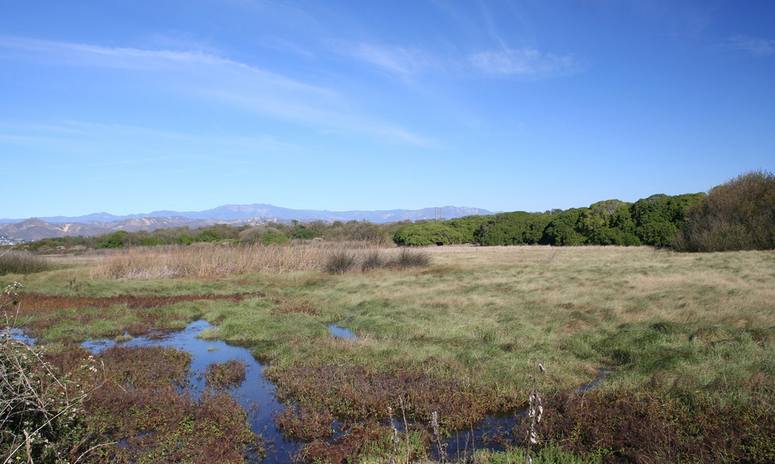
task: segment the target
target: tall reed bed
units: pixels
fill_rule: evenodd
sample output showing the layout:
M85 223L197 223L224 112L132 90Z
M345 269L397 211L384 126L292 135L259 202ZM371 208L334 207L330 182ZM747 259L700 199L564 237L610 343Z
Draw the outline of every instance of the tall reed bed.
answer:
M208 278L255 272L270 272L323 271L333 273L356 271L365 271L381 267L402 268L428 265L430 261L428 256L420 252L378 247L361 243L334 244L323 242L285 246L263 245L258 244L237 246L179 246L130 249L105 256L93 269L93 277L119 279L148 279L185 277Z
M7 250L0 250L0 275L9 274L26 274L45 271L52 268L51 263L46 259L28 252Z

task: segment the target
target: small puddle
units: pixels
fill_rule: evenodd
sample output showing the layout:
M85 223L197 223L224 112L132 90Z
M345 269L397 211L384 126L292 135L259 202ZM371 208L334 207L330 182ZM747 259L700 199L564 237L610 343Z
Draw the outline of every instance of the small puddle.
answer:
M514 439L513 429L527 417L527 409L525 408L508 415L500 414L487 416L475 426L468 430L463 430L453 434L444 443L446 457L458 459L471 455L473 450L486 449L492 451L503 451L514 444ZM599 368L594 378L589 382L581 385L574 390L577 394L582 395L598 387L614 371L604 368ZM435 458L439 458L438 449L433 449L432 453Z
M121 343L111 340L83 341L82 346L96 355L113 346L130 347L168 347L191 353L191 362L188 377L189 390L193 397L198 399L206 389L205 373L208 365L234 360L242 361L246 366L245 380L239 385L226 390L246 410L252 431L262 436L266 449L266 458L262 461L257 457L251 457L252 460L270 463L289 463L300 448L299 443L285 439L274 422L274 416L283 409L276 396L276 387L263 376L263 367L247 349L230 345L222 341L211 341L198 338L199 334L206 329L212 327L208 322L201 320L189 324L184 330L153 337L138 337Z
M613 370L605 368L599 368L594 379L587 383L580 386L575 390L577 394L583 394L595 389L609 376L613 373Z
M13 327L15 328L7 328L0 330L0 335L7 335L12 339L23 343L30 346L35 345L36 341L35 338L26 335L22 329Z
M341 339L350 340L355 340L359 337L350 329L338 326L337 324L329 324L328 327L329 333L332 337Z

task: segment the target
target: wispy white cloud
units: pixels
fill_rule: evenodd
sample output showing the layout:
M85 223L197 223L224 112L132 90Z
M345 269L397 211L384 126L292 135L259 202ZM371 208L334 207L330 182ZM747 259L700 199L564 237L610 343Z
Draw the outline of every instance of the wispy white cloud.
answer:
M88 121L66 120L43 124L39 123L11 122L0 121L0 143L52 148L62 153L98 152L104 155L104 147L113 145L134 147L138 153L149 154L168 154L184 147L188 150L195 146L199 153L254 153L283 152L298 149L297 145L276 138L268 134L252 134L248 135L213 133L196 133L124 124L99 123Z
M746 36L736 36L728 39L727 44L731 48L742 51L754 56L763 57L770 56L775 54L775 40L771 39Z
M570 55L559 55L542 52L534 48L521 48L517 49L507 48L508 49L482 51L469 55L469 62L473 68L483 73L490 75L539 77L567 73L576 70L578 66L576 59Z
M476 73L492 76L515 76L546 77L575 71L578 67L577 59L570 55L560 55L542 52L534 48L506 48L480 51L461 57L440 58L422 50L365 43L360 43L354 46L343 48L349 56L385 71L403 78L408 78L432 70L461 72L465 74Z
M356 133L398 143L431 146L435 144L428 138L392 123L359 111L347 97L334 89L306 82L225 57L209 51L173 50L162 50L126 47L109 47L98 45L0 36L0 55L17 59L40 60L47 63L103 68L122 69L151 76L156 84L177 92L183 92L191 96L234 106L263 115L324 130Z
M388 72L406 77L423 71L434 66L435 60L429 55L417 49L381 45L373 43L368 43L363 42L350 46L343 46L339 43L337 48L344 53L369 64Z

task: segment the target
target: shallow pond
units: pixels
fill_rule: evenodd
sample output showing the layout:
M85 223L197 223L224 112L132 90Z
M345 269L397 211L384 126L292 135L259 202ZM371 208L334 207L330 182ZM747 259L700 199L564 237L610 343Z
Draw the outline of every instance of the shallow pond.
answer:
M277 399L275 386L263 376L263 367L247 349L230 345L221 341L209 341L198 338L202 331L212 327L208 322L200 320L190 324L182 331L147 337L138 337L125 342L116 342L111 340L88 341L81 344L92 353L97 354L113 346L132 347L168 347L191 353L191 362L188 378L189 389L194 398L199 398L206 388L205 373L208 365L234 360L242 361L246 365L245 379L241 384L227 390L247 412L251 429L263 437L266 448L266 463L288 463L300 448L300 443L287 440L281 434L274 421L274 415L284 409Z
M337 324L330 324L328 327L329 334L333 337L336 338L348 340L355 340L359 337L350 329L338 326Z
M154 333L122 342L110 340L83 341L82 346L94 354L98 354L113 346L132 347L169 347L190 353L191 357L187 388L194 398L199 398L206 389L205 372L211 364L237 360L246 365L245 380L238 385L227 390L247 412L251 429L262 436L266 449L266 456L263 462L280 464L293 462L293 457L301 447L301 443L285 439L274 422L274 416L284 409L276 398L276 387L263 376L263 365L256 361L248 349L230 345L222 341L209 341L198 338L202 331L212 327L208 322L201 320L189 324L183 331L168 333ZM527 415L527 410L520 410L509 415L490 415L468 430L457 432L443 442L446 456L452 458L470 456L473 449L503 450L513 439L513 430ZM576 393L583 394L597 387L613 372L607 369L599 369L593 380L576 388ZM351 330L331 323L328 327L331 336L354 341L358 336ZM35 344L35 339L28 336L20 329L11 329L10 336L27 344ZM334 424L335 437L342 433L338 424ZM433 457L439 458L437 449L430 449ZM250 456L250 461L259 461L259 456ZM397 422L393 426L402 431L402 425Z

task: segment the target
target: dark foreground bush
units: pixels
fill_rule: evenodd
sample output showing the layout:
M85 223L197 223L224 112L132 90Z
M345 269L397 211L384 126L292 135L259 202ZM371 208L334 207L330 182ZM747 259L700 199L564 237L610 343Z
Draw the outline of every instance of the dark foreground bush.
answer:
M51 269L51 265L49 261L44 258L34 255L28 252L14 251L0 251L0 275L9 274L26 274L45 271Z
M352 252L344 250L336 251L328 256L325 263L324 268L326 272L334 274L339 274L358 270L366 272L378 269L390 268L395 269L402 269L429 266L431 261L430 256L426 253L414 251L407 249L402 249L395 255L378 250L374 250L363 253Z
M411 251L403 248L394 262L394 265L399 268L418 267L424 267L430 265L430 256L425 253Z
M689 209L685 223L676 241L675 248L687 251L715 251L761 249L775 249L775 174L765 172L753 172L736 178L712 189L700 203Z
M325 266L326 272L339 274L347 272L355 266L356 259L352 254L346 251L337 251L328 257Z
M583 396L563 394L550 398L545 405L542 436L559 443L568 450L582 454L606 451L606 462L650 463L665 462L724 462L775 463L775 418L771 405L757 402L745 405L723 404L717 400L694 397L687 402L656 394L628 391L598 391Z
M366 256L361 264L361 271L367 271L379 268L384 266L385 261L379 251L376 250L366 255Z
M0 461L5 462L73 462L85 456L95 443L95 437L87 432L83 404L91 390L75 379L85 372L88 377L94 377L97 370L93 363L88 361L78 366L71 376L55 376L55 369L44 357L45 353L42 347L28 345L12 338L10 328L0 326ZM17 305L13 287L9 287L0 298L0 318L15 312Z

